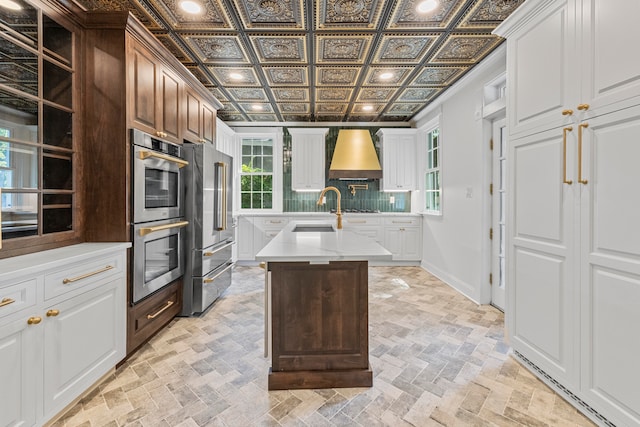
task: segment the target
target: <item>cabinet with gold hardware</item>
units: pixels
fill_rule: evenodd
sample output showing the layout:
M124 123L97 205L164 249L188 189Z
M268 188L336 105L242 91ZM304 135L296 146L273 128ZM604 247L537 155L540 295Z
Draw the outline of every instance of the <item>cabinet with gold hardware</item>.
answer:
M126 346L126 281L124 265L128 243L106 243L102 244L83 244L0 260L0 377L3 391L0 403L3 425L43 425L52 419L68 405L88 390L124 358Z
M515 356L548 383L596 422L640 427L640 402L636 390L640 375L636 365L640 342L619 332L640 321L636 302L640 300L640 222L640 198L636 197L640 173L635 161L640 155L640 58L626 53L635 50L632 40L640 39L640 27L635 23L640 4L618 0L532 1L528 0L497 31L507 37L508 112L510 131L507 184L508 204L507 228L506 327ZM569 90L565 98L549 93L544 79L555 79L557 91ZM544 69L537 84L534 76ZM623 27L626 36L619 37Z
M169 70L148 50L132 39L129 39L129 65L130 69L128 75L131 80L129 93L130 99L130 112L132 125L142 130L172 142L182 143L180 124L180 80Z
M383 177L381 181L381 191L398 192L417 190L416 142L416 129L387 129L381 128L378 132L381 160L383 172Z
M184 115L184 119L182 122L184 126L184 138L192 142L199 143L215 143L216 127L216 110L209 105L204 100L188 87L185 87L182 96L182 100Z
M384 227L384 237L383 246L391 252L392 252L394 261L420 261L422 254L422 236L421 217L398 216L396 217L389 217L385 218Z

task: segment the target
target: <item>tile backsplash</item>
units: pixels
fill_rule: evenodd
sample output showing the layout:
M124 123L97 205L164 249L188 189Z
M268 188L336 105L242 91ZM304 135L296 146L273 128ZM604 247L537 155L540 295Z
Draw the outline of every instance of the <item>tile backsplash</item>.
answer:
M380 181L376 180L366 181L348 180L326 179L326 186L334 186L340 190L342 196L341 201L341 209L376 210L383 212L411 212L411 196L409 192L383 192L379 190ZM326 192L327 201L325 205L320 206L316 204L320 192L296 192L291 190L291 136L285 127L283 138L283 146L284 152L283 159L284 165L283 172L283 212L327 212L336 207L336 192ZM326 169L325 176L327 176L340 127L330 127L326 139ZM349 184L368 184L368 190L357 190L354 196L348 188ZM375 146L378 141L376 133L379 128L368 128ZM392 195L395 199L394 204L390 203ZM379 151L376 145L376 150L380 159Z

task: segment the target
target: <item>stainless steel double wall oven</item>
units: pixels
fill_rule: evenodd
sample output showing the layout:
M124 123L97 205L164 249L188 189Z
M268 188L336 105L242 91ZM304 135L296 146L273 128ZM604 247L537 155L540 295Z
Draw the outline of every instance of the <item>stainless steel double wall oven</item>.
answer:
M182 276L185 270L183 249L185 227L189 223L185 220L184 197L184 166L188 165L183 154L183 148L179 145L162 140L133 128L131 132L132 152L132 175L133 189L132 194L133 220L132 230L133 242L132 303L136 303Z

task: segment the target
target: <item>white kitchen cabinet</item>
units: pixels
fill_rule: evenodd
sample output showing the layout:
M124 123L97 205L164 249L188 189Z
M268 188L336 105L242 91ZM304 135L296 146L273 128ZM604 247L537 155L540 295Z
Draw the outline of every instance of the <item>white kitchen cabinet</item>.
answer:
M383 246L393 253L393 261L420 261L422 253L422 243L421 220L417 217L393 217L389 218L385 218Z
M235 139L235 132L227 125L223 121L216 117L216 149L219 151L232 157L232 158L236 156Z
M637 308L640 301L640 203L635 186L640 179L636 160L640 155L640 56L627 54L636 50L634 44L640 37L640 29L635 23L640 4L621 0L533 1L529 0L495 31L507 38L507 110L510 139L507 193L513 195L508 204L507 235L507 282L506 325L514 354L544 380L596 421L628 426L640 426L640 393L637 389L640 373L636 365L640 350L640 341L623 332L640 321Z
M383 129L378 130L377 134L379 138L383 176L381 180L381 190L393 192L410 191L417 189L416 164L416 129Z
M83 244L0 260L0 347L0 400L1 426L20 426L42 425L52 419L112 369L125 357L126 343L126 249L130 243L103 243L99 244Z
M238 261L255 261L255 255L281 231L288 223L290 218L284 215L264 216L239 216L238 231Z
M237 256L239 261L249 260L253 260L255 255L253 243L253 236L254 232L253 227L253 218L245 216L238 216L237 239Z
M379 216L371 216L371 214L365 214L363 215L358 215L354 216L350 215L343 215L343 229L368 237L383 245L384 231L382 218Z
M292 161L291 165L292 169L292 177L291 186L293 191L321 191L325 186L325 138L329 128L289 128L288 130L292 139Z

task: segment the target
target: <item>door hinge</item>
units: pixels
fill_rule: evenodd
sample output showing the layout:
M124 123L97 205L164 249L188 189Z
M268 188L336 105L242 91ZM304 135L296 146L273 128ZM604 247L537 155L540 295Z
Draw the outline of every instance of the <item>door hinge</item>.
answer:
M491 241L493 238L493 228L490 228L489 237Z
M490 195L493 195L493 183L490 183L489 189Z
M493 138L491 138L489 143L490 147L490 150L493 150L494 145Z
M492 273L490 273L489 276L489 284L492 285L493 283L492 277Z

